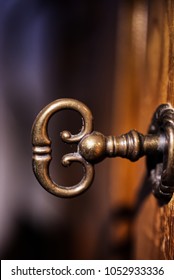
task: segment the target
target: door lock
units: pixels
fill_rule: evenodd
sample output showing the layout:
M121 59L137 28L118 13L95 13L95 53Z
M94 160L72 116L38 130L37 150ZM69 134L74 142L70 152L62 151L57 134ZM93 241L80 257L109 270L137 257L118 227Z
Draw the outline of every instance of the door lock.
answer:
M170 104L163 104L158 107L154 115L147 135L144 135L134 130L120 136L105 136L101 133L93 130L93 117L91 112L87 106L81 102L73 99L65 99L56 100L49 104L40 112L36 118L32 128L33 162L33 171L40 184L49 192L60 197L73 197L85 191L92 183L94 176L94 165L108 157L120 157L129 159L131 161L136 161L143 156L147 155L147 167L152 185L152 191L158 199L168 202L172 197L174 190L174 110ZM81 181L76 185L68 187L59 185L53 181L50 175L49 168L51 158L51 141L48 135L48 123L50 119L57 111L71 109L77 111L81 115L83 123L80 133L73 135L68 131L61 132L61 139L66 143L77 143L77 152L67 154L62 157L62 165L67 166L74 162L80 162L84 168L84 175Z

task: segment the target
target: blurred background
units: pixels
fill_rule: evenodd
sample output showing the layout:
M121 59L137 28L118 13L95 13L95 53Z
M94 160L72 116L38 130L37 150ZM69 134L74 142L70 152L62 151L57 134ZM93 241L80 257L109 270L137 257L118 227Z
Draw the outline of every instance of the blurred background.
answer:
M151 113L157 105L150 100L148 93L150 88L153 93L157 91L155 80L157 73L158 63L148 66L150 62L146 47L147 37L154 42L152 37L148 37L148 28L149 6L151 11L150 18L158 17L161 10L162 1L153 1L77 0L72 1L36 0L0 0L0 91L1 133L0 142L0 249L1 259L125 259L133 258L132 219L133 207L138 187L143 179L144 169L144 159L135 164L123 163L119 159L107 160L96 166L96 175L92 187L85 193L77 198L69 199L61 199L53 196L45 191L36 180L32 171L31 158L32 158L31 131L32 124L39 111L50 102L59 98L74 98L83 102L92 110L95 121L95 129L107 135L123 133L133 128L145 133L150 122ZM68 147L59 140L59 133L63 130L68 129L74 133L80 130L81 124L78 114L71 112L61 112L52 118L49 128L49 132L53 142L53 160L51 164L51 173L56 182L66 185L77 183L82 176L81 166L74 164L68 170L60 165L61 156L70 151L76 147ZM149 67L153 73L149 74ZM142 116L141 121L137 116Z

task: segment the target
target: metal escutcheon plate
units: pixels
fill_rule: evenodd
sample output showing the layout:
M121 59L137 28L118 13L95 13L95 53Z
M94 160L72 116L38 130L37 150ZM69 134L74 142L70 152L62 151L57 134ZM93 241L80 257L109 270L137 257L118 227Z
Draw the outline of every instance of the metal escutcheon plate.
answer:
M150 177L152 184L152 191L156 198L165 203L169 201L172 197L174 190L174 110L170 104L161 104L157 109L152 120L152 123L149 130L149 134L155 134L155 135L159 134L165 137L161 137L161 141L164 142L159 145L159 149L161 146L164 149L162 153L155 157L149 155L147 158L147 165Z

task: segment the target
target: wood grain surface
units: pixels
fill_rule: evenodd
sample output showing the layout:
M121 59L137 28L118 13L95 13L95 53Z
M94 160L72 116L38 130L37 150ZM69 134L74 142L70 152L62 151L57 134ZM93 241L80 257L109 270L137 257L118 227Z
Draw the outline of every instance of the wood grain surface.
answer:
M115 62L116 66L115 92L113 100L113 125L112 132L115 134L123 133L133 128L143 133L147 132L154 111L159 104L168 102L174 105L174 1L170 0L166 1L161 0L149 1L142 0L140 1L132 1L131 4L126 1L119 6L117 34L116 58ZM148 192L149 187L147 182L145 160L140 160L136 163L131 163L126 160L120 159L114 159L112 163L110 171L110 203L114 213L114 221L110 229L112 243L117 248L119 243L122 242L126 257L130 254L130 258L139 259L174 259L174 200L173 198L167 206L160 207L150 191ZM118 250L113 257L120 258L124 257ZM118 224L118 217L123 213L128 213L123 215L124 218ZM129 242L131 247L124 247Z

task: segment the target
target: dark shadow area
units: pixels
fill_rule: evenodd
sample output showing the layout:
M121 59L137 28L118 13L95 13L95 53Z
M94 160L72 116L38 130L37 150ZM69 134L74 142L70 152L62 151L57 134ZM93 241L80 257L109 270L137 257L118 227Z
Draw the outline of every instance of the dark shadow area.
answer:
M98 130L109 132L110 128L108 121L112 114L110 107L113 92L114 80L117 10L118 1L94 0L76 1L64 1L15 0L5 0L0 2L0 76L2 115L1 131L3 136L1 148L1 154L3 159L0 192L1 201L0 232L1 259L94 259L97 254L97 241L103 221L103 213L108 213L108 202L106 194L107 177L100 176L96 177L95 186L83 196L68 201L53 197L40 187L32 173L31 160L31 129L33 121L40 110L51 101L58 98L69 97L77 99L87 104L91 109L95 117L95 124ZM52 170L55 180L69 184L69 178L76 182L81 175L74 168L66 170L58 166L61 157L67 150L67 146L57 141L60 131L68 129L79 132L79 122L76 116L71 114L62 115L55 118L50 126L50 132L53 139L53 156L58 158L52 164ZM98 257L105 258L105 249L102 249ZM100 166L98 174L103 174L104 167ZM100 247L105 246L102 241ZM73 152L75 147L70 147Z
M72 245L71 228L67 228L66 225L60 227L52 228L48 230L44 230L30 223L25 219L20 219L17 223L18 230L12 241L8 246L4 256L2 256L2 259L20 259L18 260L25 259L48 259L49 255L53 259L72 259Z

